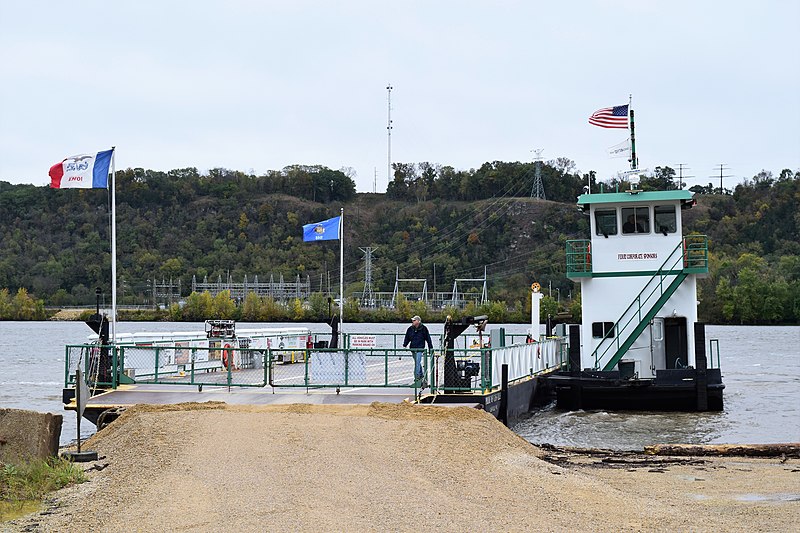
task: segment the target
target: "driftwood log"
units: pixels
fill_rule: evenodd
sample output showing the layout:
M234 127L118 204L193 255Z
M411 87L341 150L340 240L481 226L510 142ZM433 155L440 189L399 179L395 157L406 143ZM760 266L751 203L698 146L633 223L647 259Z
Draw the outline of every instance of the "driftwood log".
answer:
M800 457L800 443L778 443L774 444L731 444L709 445L669 444L661 444L644 447L644 452L649 455L670 456L746 456L769 457L778 457L782 456L796 458Z

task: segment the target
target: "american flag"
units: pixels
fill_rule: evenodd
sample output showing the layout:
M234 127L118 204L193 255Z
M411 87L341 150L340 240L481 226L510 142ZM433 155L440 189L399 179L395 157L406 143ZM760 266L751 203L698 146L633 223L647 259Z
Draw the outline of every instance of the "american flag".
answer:
M615 128L628 129L628 105L624 105L600 109L592 114L589 120L590 124L606 128Z

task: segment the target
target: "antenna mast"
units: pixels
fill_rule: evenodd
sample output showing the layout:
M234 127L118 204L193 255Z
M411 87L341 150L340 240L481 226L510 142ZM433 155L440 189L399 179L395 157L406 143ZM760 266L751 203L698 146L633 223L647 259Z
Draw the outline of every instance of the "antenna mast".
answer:
M725 194L723 187L723 181L722 183L723 178L732 177L732 175L723 175L723 171L727 171L731 169L724 164L719 164L719 179L720 181L719 194ZM715 179L716 176L709 176Z
M542 161L541 154L544 149L535 149L530 150L536 154L534 163L535 167L534 171L535 177L531 193L531 198L534 198L544 200L546 199L545 193L541 177L541 169Z
M392 179L391 166L391 134L392 128L391 109L391 92L393 88L391 84L387 84L388 102L388 120L387 125L388 147L388 156L387 173L388 183L391 183Z
M634 111L632 105L632 95L629 95L629 109L630 131L631 155L630 164L631 162L631 170L638 170L638 159L636 155L635 138Z
M679 180L678 189L682 191L684 183L683 182L684 178L691 178L695 176L690 175L684 176L683 174L683 170L690 170L690 167L686 166L686 164L680 163L678 165L677 163L679 174Z

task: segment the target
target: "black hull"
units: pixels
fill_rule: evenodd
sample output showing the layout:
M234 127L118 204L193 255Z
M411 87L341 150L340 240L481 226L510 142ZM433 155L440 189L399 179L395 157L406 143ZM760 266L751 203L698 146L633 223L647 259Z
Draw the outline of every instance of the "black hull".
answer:
M587 409L656 411L721 411L723 407L723 393L724 387L719 369L707 369L702 376L694 369L672 370L658 371L655 379L619 379L619 372L595 372L585 371L578 374L560 373L547 378L556 393L557 407L570 410Z

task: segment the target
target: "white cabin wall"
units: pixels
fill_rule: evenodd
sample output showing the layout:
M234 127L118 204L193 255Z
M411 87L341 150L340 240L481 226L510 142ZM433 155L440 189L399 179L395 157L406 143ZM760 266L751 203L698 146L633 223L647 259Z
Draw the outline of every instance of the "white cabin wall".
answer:
M624 276L607 278L583 278L581 286L583 302L602 302L602 305L584 306L582 318L582 368L590 368L594 366L594 359L592 353L602 340L592 338L592 322L616 322L625 311L633 300L650 280L651 276ZM696 289L696 277L690 274L655 316L664 318L674 316L685 317L687 322L687 348L689 365L695 366L693 325L697 320ZM640 377L648 377L644 367L649 367L650 363L649 355L650 335L649 329L644 331L625 358L643 361ZM667 287L674 279L674 275L665 279L664 283Z
M592 323L597 322L616 322L628 308L632 302L650 280L652 276L621 276L602 278L582 278L581 295L584 306L582 312L582 368L590 368L594 366L594 359L591 354L600 343L602 339L592 338ZM649 332L645 331L634 346L634 350L644 341L649 348ZM667 285L675 278L671 276L664 281ZM586 302L593 302L593 305L586 305ZM632 358L626 355L626 359Z

